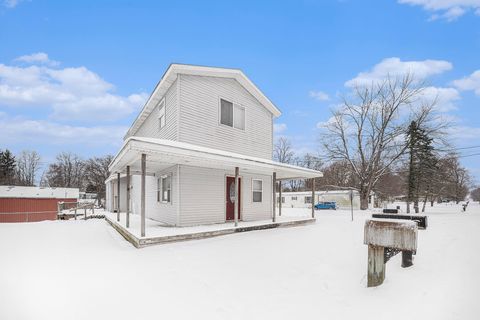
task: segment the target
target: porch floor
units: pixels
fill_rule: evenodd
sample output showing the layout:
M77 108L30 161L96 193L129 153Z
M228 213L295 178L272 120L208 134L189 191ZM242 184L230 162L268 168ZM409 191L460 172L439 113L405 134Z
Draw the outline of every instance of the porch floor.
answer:
M117 223L117 213L109 212L105 212L105 220L127 240L132 243L135 247L139 248L151 245L173 242L207 238L241 232L302 225L314 222L315 218L307 215L283 216L277 216L275 224L271 219L267 220L249 221L239 221L238 226L234 227L234 222L186 227L176 227L168 226L160 222L146 218L145 224L146 226L146 237L140 237L140 216L136 214L130 214L130 228L125 228L126 216L125 212L120 212L120 221Z

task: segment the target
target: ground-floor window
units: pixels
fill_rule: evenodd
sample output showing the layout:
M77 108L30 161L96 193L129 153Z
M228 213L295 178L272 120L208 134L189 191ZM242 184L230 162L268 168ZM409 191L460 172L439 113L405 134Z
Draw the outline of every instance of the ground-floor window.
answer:
M259 179L252 179L252 196L253 202L262 202L263 186L263 180Z
M169 203L171 202L171 176L169 175L168 175L161 177L162 195L162 202Z
M312 203L312 197L310 196L306 196L305 199L305 203Z
M291 201L296 201L297 199L297 197L295 196L291 198L293 200Z

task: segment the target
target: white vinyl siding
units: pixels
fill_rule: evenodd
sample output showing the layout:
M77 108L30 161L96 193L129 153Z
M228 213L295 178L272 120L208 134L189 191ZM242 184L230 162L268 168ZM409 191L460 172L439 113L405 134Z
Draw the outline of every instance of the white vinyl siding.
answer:
M186 75L180 75L180 100L179 141L212 148L268 159L272 159L272 127L273 115L234 79ZM221 105L220 98L239 106L237 110L237 126L241 128L240 122L244 122L244 128L240 130L221 124ZM235 114L233 114L233 125L235 125Z
M177 121L178 117L177 98L177 89L178 81L177 79L167 91L164 97L160 97L159 103L164 99L164 113L164 125L160 126L160 112L158 106L150 113L134 135L135 136L157 138L171 140L178 140L177 136L178 128Z
M179 200L178 195L174 192L171 193L171 202L167 203L157 202L158 193L157 192L158 176L169 175L171 178L171 186L172 190L176 190L177 176L176 171L178 166L173 166L156 174L156 177L152 176L146 176L146 209L145 207L146 217L170 225L176 225L178 216L177 207L175 204ZM141 192L141 175L132 175L131 208L133 214L140 214Z
M180 226L188 226L204 224L221 223L225 222L226 216L226 176L232 176L232 172L220 170L187 166L180 166L180 197L181 201L180 206ZM265 196L261 203L253 202L252 195L252 179L259 179L263 180L263 191L265 195L271 194L271 177L263 175L253 175L240 172L241 180L241 219L245 221L260 220L270 219L272 215L271 200L272 196Z
M159 130L160 130L165 126L166 120L165 103L165 99L162 99L157 108L158 108L158 118Z

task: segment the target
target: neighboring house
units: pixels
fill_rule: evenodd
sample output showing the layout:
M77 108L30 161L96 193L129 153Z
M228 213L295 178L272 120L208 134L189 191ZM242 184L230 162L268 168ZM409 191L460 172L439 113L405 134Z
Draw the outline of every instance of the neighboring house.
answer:
M81 203L90 203L96 205L100 205L98 202L98 195L97 193L81 192L79 194L79 198L78 202Z
M58 202L77 202L79 195L79 188L59 188L12 186L0 186L0 222L30 222L46 220L56 220L58 211Z
M238 219L243 221L270 219L274 215L272 186L275 179L322 177L321 172L272 161L273 139L273 120L282 114L277 108L240 70L175 64L171 64L124 138L123 145L108 168L112 174L106 181L106 211L129 211L172 226L189 226L203 224L223 223L235 219L235 199L238 190ZM235 173L237 167L239 180L239 190L235 188ZM127 172L129 172L130 188L127 188ZM127 201L127 189L131 192Z
M322 202L336 202L337 208L340 209L351 209L350 190L329 190L327 191L315 191L315 204ZM311 206L312 193L309 191L303 192L282 192L282 207L289 208L310 208ZM358 191L354 190L353 193L353 209L360 209L360 196ZM369 208L373 208L374 202L374 194L373 191L369 200Z

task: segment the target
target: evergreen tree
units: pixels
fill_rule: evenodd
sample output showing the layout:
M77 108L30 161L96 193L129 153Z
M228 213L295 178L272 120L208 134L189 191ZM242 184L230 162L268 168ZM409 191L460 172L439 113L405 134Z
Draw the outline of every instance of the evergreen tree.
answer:
M14 155L7 149L4 151L0 150L0 185L14 185L15 183L15 174L16 164Z
M433 139L429 137L425 130L419 127L415 121L412 121L407 132L407 142L409 154L409 165L407 203L407 213L410 213L410 203L413 202L415 211L417 214L419 211L419 202L420 196L425 195L423 210L428 196L432 191L432 184L434 183L437 170L437 158L434 153L434 149L432 145Z

